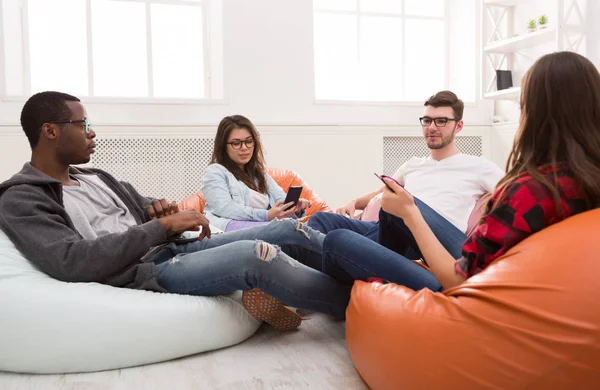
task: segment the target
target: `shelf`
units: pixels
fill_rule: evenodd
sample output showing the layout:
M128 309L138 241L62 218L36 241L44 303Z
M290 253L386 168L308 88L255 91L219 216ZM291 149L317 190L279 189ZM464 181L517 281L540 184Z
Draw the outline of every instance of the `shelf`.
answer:
M493 53L501 53L514 52L526 48L553 41L556 37L556 28L546 28L533 32L527 32L515 37L497 41L489 44L484 47L484 52Z
M528 2L528 0L484 0L484 4L488 6L514 6L523 4Z
M510 100L515 99L519 97L521 92L521 87L512 87L507 89L486 93L483 95L484 99L499 100Z

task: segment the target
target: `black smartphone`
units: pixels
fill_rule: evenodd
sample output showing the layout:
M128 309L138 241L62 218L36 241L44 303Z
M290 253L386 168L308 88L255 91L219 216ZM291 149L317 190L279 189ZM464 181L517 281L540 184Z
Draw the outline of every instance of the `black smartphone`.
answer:
M191 243L197 241L198 241L198 237L187 237L181 234L170 237L170 238L167 239L167 243L174 243L178 245L182 245Z
M388 185L384 179L384 178L388 178L390 179L399 185L402 186L397 180L392 177L385 175L379 175L376 173L373 174L384 183L388 189L394 192L392 188Z
M286 197L284 201L284 205L290 202L294 202L292 206L288 207L285 211L289 210L294 207L298 203L303 187L301 186L290 186L288 189Z

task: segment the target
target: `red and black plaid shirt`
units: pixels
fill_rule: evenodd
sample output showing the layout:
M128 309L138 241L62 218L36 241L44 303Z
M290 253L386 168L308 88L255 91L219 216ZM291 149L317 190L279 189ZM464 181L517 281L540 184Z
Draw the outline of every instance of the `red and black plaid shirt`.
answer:
M496 207L483 217L475 231L468 237L462 248L462 258L456 262L456 271L466 277L472 276L488 266L495 259L504 254L511 248L524 239L541 230L570 216L586 211L588 207L580 187L576 182L572 172L566 163L560 163L554 166L550 164L541 167L537 170L551 183L555 183L554 172L556 172L563 215L558 214L555 202L549 190L540 182L527 173L521 175L507 187L504 197ZM501 191L497 191L490 201L495 202Z

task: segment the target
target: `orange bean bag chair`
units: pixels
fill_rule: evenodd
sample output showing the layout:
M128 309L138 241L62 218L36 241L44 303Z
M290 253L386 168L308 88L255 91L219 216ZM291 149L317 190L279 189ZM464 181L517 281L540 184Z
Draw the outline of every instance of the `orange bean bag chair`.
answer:
M600 208L567 219L540 232L523 241L480 273L459 286L438 294L427 289L416 291L393 284L355 282L347 314L347 344L356 368L369 387L377 389L526 389L530 390L567 389L600 389L600 310L596 304L600 294L600 252L595 244L600 230Z
M332 211L326 204L304 181L297 173L291 170L272 168L268 168L268 173L286 193L289 186L304 186L300 197L308 199L311 201L311 207L306 210L306 216L302 221L307 221L314 213L322 211ZM182 200L179 204L179 210L194 209L203 212L206 202L206 200L200 191Z
M304 220L305 222L315 213L320 212L333 211L327 205L304 181L297 173L291 170L283 169L269 168L268 173L286 193L289 186L302 186L303 190L300 197L311 200L311 207L306 210L306 216Z

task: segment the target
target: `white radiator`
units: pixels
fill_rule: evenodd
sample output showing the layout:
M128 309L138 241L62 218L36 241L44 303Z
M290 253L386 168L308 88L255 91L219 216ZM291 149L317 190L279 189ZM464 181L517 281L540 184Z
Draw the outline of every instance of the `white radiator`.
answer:
M137 137L105 136L96 138L97 145L96 152L92 157L91 165L105 170L121 180L127 181L134 185L142 195L165 198L179 201L201 189L202 174L209 162L212 154L213 140L207 137L179 136L170 136L166 134L149 137ZM383 173L390 175L403 163L413 156L427 156L429 151L421 135L417 136L382 136L383 148ZM464 153L482 156L482 136L458 136L457 147ZM298 155L291 155L290 158L304 158ZM331 171L342 167L331 166ZM282 165L277 168L290 168ZM304 172L298 172L301 176Z
M200 190L201 186L202 174L209 162L212 154L213 140L208 138L174 138L166 136L155 138L120 138L100 137L96 139L97 146L96 151L92 156L91 165L107 171L120 180L130 182L142 195L154 197L163 197L169 200L180 200Z
M422 136L402 136L400 137L383 137L383 161L384 167L383 172L387 175L391 175L405 162L414 156L419 157L429 156L430 152ZM456 136L456 146L462 153L481 156L483 152L483 141L481 136Z

